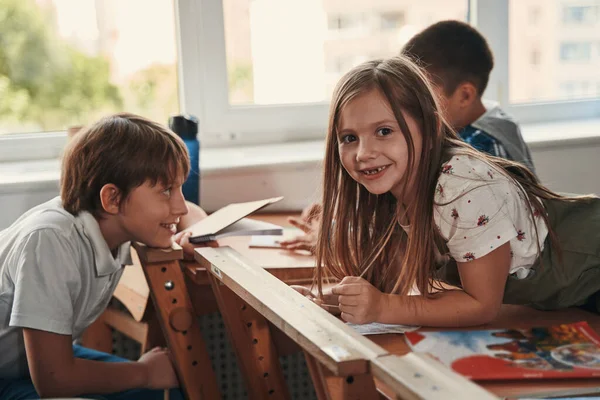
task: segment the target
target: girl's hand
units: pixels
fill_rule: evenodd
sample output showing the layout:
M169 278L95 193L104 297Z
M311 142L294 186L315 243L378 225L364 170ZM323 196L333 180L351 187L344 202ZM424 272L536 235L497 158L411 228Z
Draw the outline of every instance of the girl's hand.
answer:
M385 306L385 295L362 277L344 277L340 283L332 288L332 293L338 295L338 301L342 319L347 322L358 324L364 324L373 322L378 320Z
M290 285L290 287L309 299L314 301L317 297L315 295L311 290L306 287L298 285Z
M337 296L330 294L328 295L324 293L324 300L320 299L311 291L307 288L303 286L294 285L290 285L290 287L297 291L322 308L335 316L340 314L339 308L337 302ZM336 303L329 303L328 301L332 299L336 299Z
M322 208L321 204L313 204L306 208L305 208L299 218L292 217L288 219L290 223L304 232L305 233L292 239L280 242L281 247L290 250L305 250L313 253L317 243L319 223L321 218Z
M287 250L293 251L304 250L314 254L317 241L317 237L316 233L307 233L302 235L297 236L291 239L282 241L279 243L281 247Z
M187 231L177 232L173 237L174 242L180 245L183 249L184 255L184 259L189 260L194 260L194 249L202 247L218 247L218 243L213 241L199 244L193 244L188 241L193 232Z
M179 383L172 363L170 357L169 350L158 347L156 347L144 354L139 358L138 363L142 364L145 368L147 377L146 382L146 387L150 389L169 389L178 387Z

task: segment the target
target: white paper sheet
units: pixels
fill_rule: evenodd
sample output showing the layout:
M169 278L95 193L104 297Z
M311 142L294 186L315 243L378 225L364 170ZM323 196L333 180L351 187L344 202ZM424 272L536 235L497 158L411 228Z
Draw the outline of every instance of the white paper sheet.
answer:
M359 333L363 335L373 335L380 334L397 333L401 334L407 332L413 331L419 328L418 326L413 326L390 324L373 323L365 324L357 324L347 323L347 325L354 329Z

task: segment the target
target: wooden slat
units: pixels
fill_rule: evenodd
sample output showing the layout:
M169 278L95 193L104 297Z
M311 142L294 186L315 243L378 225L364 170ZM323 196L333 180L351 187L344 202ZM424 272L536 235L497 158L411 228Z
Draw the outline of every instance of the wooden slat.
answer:
M142 243L138 242L133 242L133 246L138 254L140 261L152 263L168 261L179 260L183 259L183 248L176 243L172 243L171 248L161 249L163 248L152 248Z
M148 303L150 297L148 285L138 256L136 251L133 247L131 250L132 264L125 267L122 275L113 295L126 307L136 321L142 321L147 309Z
M373 376L385 383L397 394L398 398L410 400L415 399L429 399L433 400L460 399L485 400L498 398L481 387L436 361L424 355L417 353L409 353L403 356L391 355L380 357L371 361L371 371Z
M253 264L239 255L236 251L228 247L221 248L204 248L196 250L196 260L246 302L299 344L303 348L336 375L352 375L368 373L368 359L388 354L386 351L346 326L344 322L333 317L327 312L267 272L262 268Z
M122 333L139 343L145 342L148 332L148 323L137 321L124 312L111 308L107 308L103 315L105 324Z

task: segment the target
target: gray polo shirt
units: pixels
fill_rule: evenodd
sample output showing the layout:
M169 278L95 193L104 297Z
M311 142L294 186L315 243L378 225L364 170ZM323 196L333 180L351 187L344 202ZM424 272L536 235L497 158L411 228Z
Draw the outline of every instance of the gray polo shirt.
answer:
M29 376L22 332L24 327L77 337L102 313L110 300L123 271L123 266L131 264L129 243L124 244L118 249L117 256L113 257L96 220L90 213L82 212L76 217L65 211L58 197L28 211L8 228L0 232L0 379Z

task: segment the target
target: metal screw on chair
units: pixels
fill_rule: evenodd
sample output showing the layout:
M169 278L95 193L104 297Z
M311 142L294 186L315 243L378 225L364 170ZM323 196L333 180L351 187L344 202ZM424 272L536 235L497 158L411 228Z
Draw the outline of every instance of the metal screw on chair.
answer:
M170 281L166 281L164 285L165 289L169 291L174 289L175 285L174 285L173 281L169 280Z

